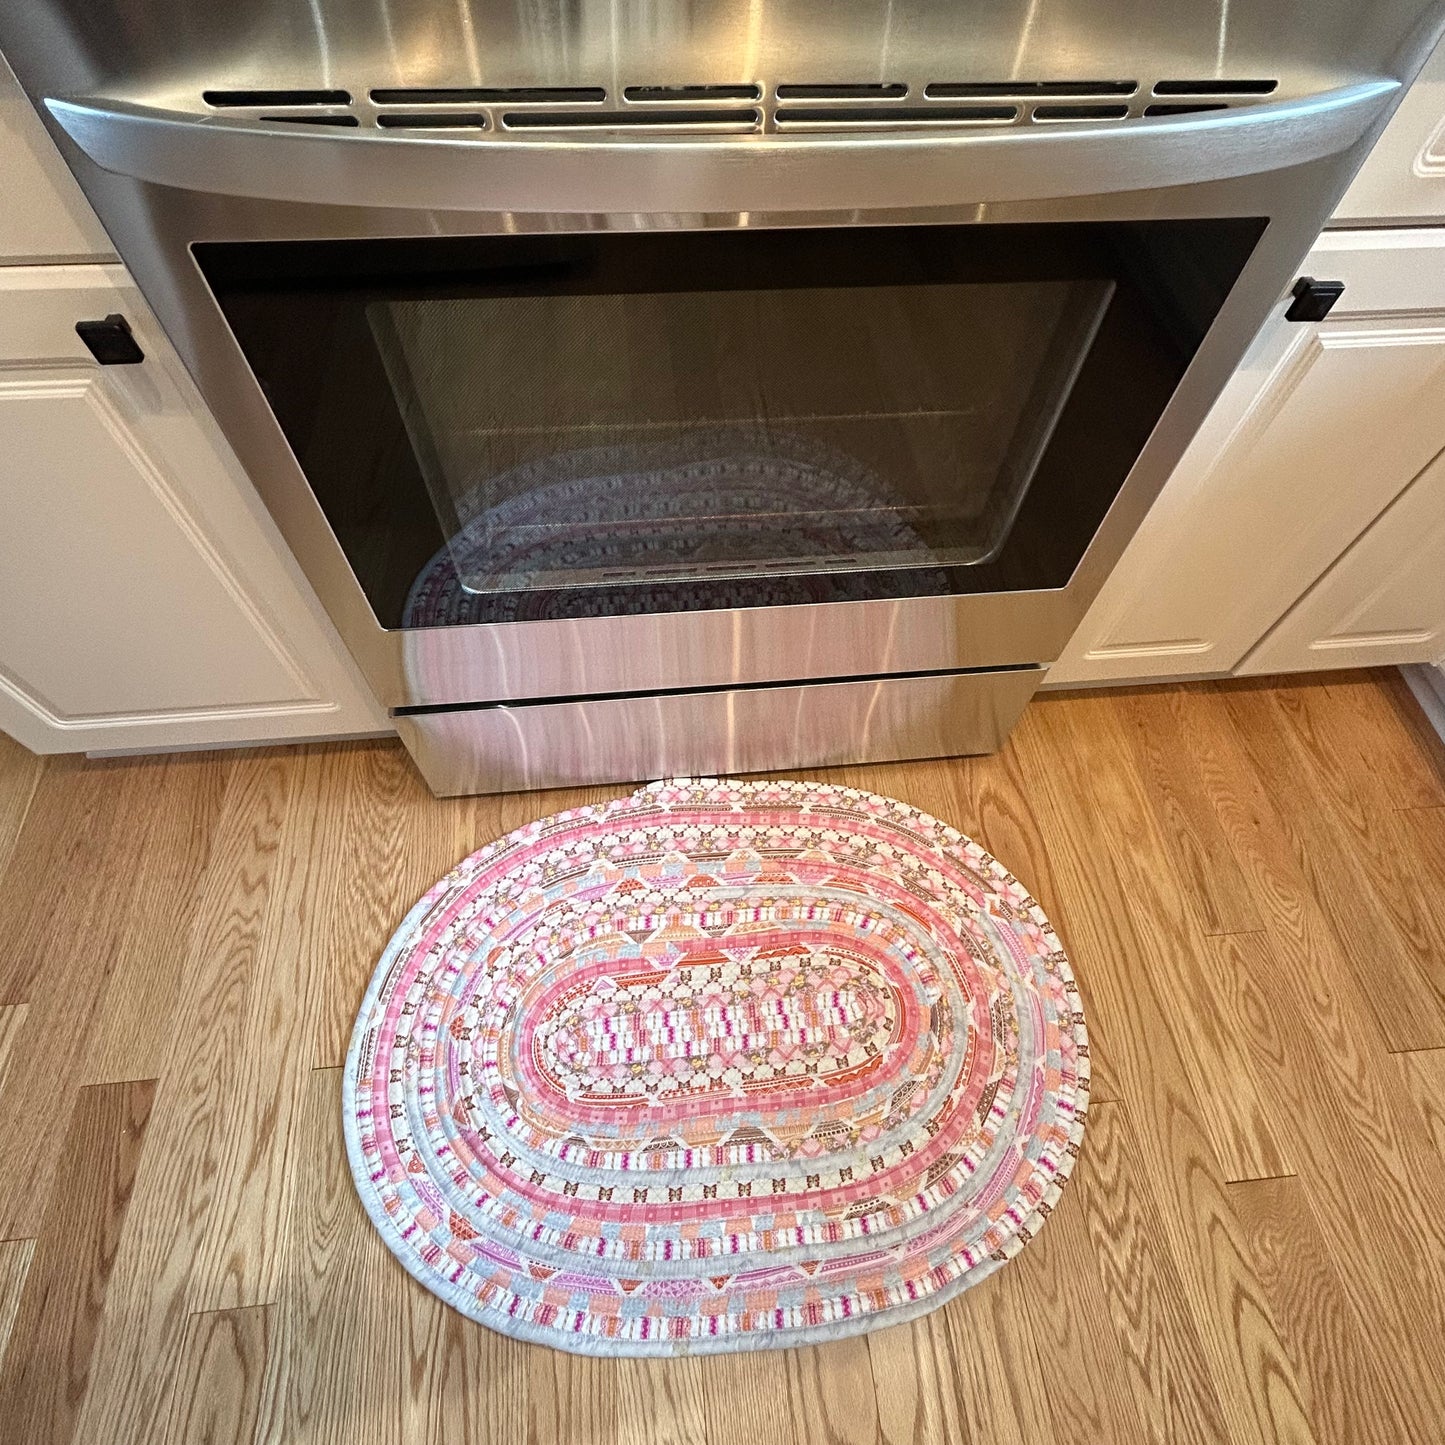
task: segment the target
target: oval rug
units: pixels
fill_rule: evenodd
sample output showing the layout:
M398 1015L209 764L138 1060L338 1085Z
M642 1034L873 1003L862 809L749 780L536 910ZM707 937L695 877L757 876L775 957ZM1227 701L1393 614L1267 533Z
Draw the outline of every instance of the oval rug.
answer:
M1081 1004L1065 954L1038 905L998 862L952 827L891 798L815 783L697 780L654 784L616 802L558 813L515 831L464 860L411 910L382 957L359 1014L345 1069L344 1122L351 1168L365 1207L390 1248L419 1282L475 1320L507 1334L589 1354L658 1355L795 1345L848 1335L922 1314L993 1272L1035 1233L1056 1202L1082 1140L1090 1070Z

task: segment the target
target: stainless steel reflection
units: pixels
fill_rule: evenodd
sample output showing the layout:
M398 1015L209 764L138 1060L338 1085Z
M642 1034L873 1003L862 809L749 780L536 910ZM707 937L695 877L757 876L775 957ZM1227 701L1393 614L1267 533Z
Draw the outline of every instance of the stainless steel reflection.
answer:
M1338 154L1359 139L1397 88L1395 81L1372 81L1278 103L1165 119L1138 119L1125 131L1099 124L1067 131L981 131L732 137L514 139L502 144L381 130L332 131L170 112L113 101L49 101L49 110L88 157L103 168L149 182L238 197L372 207L565 213L788 212L855 208L864 199L870 210L1030 201L1182 185L1272 171Z
M1444 25L1443 0L30 0L0 9L0 43L193 374L311 582L386 705L517 700L1049 663L1061 649ZM1103 524L1065 588L886 601L385 632L379 624L188 249L196 242L799 225L1269 217L1269 225ZM695 703L643 699L426 716L468 720L481 746L512 760L459 786L596 777L615 745L627 763L607 764L607 777L685 768L689 727L710 741L700 766L764 766L826 758L816 753L756 757L717 720L719 702L803 709L845 695L834 687L706 694ZM375 91L590 87L617 114L648 105L627 87L754 87L761 116L756 134L507 129L506 110L542 114L545 100L420 100L441 113L481 104L486 124L474 134L378 129ZM877 126L783 133L775 122L778 86L885 83L890 102L926 108L939 91L1005 97L1017 124L889 129L884 101ZM1038 83L1122 96L1128 119L1034 126ZM267 121L278 105L209 106L206 91L344 90L316 111L356 126ZM1228 109L1147 117L1160 81L1216 92ZM1034 673L993 681L897 685L936 704L997 686L1020 705ZM413 719L402 724L438 778L461 721ZM550 744L560 771L547 774L538 730L575 720L579 738L605 718L619 741ZM626 752L625 731L653 716L664 753ZM502 746L503 728L526 715L527 746ZM1229 98L1227 81L1269 85Z
M601 782L629 782L676 775L713 776L835 764L985 753L998 749L1042 678L1042 669L1020 669L1007 672L885 679L686 694L651 695L457 710L398 716L398 728L430 787L440 795L523 790Z

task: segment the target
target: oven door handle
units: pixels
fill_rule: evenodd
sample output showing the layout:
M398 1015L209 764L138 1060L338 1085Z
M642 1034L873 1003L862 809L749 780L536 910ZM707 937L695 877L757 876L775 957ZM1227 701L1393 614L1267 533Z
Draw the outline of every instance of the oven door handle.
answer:
M774 213L930 207L1037 201L1202 183L1288 168L1343 152L1366 134L1400 84L1376 79L1303 98L1187 115L1106 123L1077 122L959 130L601 138L596 135L425 137L383 129L306 126L161 109L113 99L51 99L45 103L62 129L90 159L105 170L181 189L268 200L397 209L505 213Z

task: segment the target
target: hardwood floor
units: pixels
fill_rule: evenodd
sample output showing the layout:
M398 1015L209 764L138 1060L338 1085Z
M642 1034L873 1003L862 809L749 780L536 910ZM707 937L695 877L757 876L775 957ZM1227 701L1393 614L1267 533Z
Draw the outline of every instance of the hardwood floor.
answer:
M471 1325L419 1288L393 1261L365 1218L347 1174L339 1117L340 1073L352 1018L381 947L406 910L459 856L532 817L627 789L435 801L396 744L379 742L104 762L35 759L0 737L0 1441L7 1445L292 1445L475 1445L943 1445L1384 1444L1445 1441L1445 751L1393 673L1048 697L1031 706L1004 752L991 758L839 769L825 776L899 796L951 821L989 847L1035 891L1070 949L1088 1008L1096 1086L1084 1153L1063 1204L1037 1241L990 1281L913 1324L820 1348L668 1362L582 1359L520 1344Z

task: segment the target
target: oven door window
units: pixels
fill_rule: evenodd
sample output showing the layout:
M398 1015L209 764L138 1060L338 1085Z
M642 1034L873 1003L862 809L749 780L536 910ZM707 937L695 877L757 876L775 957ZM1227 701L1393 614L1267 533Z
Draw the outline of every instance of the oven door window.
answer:
M1263 223L1234 221L1114 225L908 227L583 234L364 242L210 244L195 251L381 626L401 627L1065 585L1258 238Z

